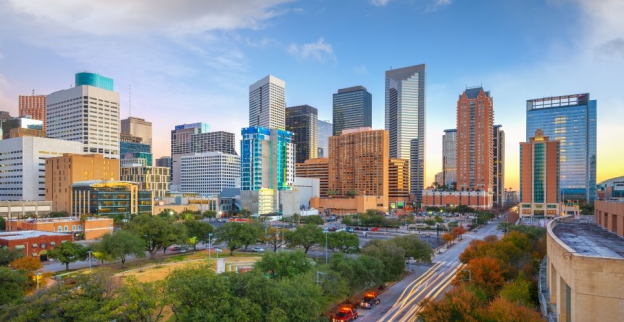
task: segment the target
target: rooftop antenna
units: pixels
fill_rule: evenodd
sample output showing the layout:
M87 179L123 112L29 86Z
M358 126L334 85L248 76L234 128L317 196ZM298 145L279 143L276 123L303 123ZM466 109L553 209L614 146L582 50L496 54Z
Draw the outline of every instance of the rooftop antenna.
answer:
M33 88L32 93L33 97L35 95L35 91Z

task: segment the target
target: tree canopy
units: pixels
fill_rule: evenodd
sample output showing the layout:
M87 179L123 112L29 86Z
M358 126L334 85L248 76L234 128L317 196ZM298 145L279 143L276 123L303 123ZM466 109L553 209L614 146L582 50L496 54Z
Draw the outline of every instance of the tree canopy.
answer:
M57 244L54 249L53 249L48 252L48 257L53 258L66 265L66 270L69 270L69 263L77 261L86 259L87 255L87 249L80 244L68 242Z

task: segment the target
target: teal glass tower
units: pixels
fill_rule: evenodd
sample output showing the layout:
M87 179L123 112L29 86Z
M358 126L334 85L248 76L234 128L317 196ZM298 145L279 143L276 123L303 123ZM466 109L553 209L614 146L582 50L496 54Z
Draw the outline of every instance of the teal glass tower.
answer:
M295 167L295 161L294 144L292 143L293 133L279 129L271 129L255 126L242 129L241 152L241 190L246 190L257 191L261 189L291 190L294 183Z
M538 129L542 129L544 135L560 142L560 180L561 198L565 201L571 200L593 202L596 195L596 145L597 135L596 131L597 109L597 100L590 100L589 93L578 94L543 98L527 100L526 129L526 135L527 141Z
M84 85L92 86L108 90L113 92L113 79L98 74L85 72L75 74L75 86L79 86Z

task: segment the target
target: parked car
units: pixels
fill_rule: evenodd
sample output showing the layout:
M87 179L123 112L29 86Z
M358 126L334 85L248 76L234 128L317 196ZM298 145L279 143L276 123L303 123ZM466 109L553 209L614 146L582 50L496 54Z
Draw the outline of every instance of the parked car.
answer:
M170 246L169 249L171 251L179 251L183 248L180 246Z
M376 293L372 292L370 292L365 294L360 303L360 307L368 309L372 308L374 305L378 305L380 302L379 298L378 298Z
M338 311L333 319L333 322L347 322L352 321L358 318L359 315L356 310L350 307L342 307L339 312Z
M265 249L261 247L254 247L252 250L253 252L262 253L266 250Z
M346 231L350 233L353 232L354 232L354 228L352 227L348 227L347 226Z

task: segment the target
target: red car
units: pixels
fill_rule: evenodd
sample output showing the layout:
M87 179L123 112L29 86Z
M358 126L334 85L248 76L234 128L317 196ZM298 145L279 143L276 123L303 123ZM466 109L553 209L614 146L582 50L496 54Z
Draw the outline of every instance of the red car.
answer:
M351 308L352 307L344 307L340 309L340 310L335 316L332 321L333 322L347 322L352 321L358 318L359 315L356 310Z

